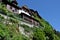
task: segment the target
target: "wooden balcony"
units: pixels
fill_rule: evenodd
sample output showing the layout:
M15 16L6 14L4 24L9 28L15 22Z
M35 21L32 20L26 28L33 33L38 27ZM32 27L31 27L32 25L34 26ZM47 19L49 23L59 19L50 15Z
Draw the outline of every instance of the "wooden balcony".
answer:
M22 17L22 21L29 24L29 25L38 26L39 26L39 22L33 18L27 15L23 14L21 14Z

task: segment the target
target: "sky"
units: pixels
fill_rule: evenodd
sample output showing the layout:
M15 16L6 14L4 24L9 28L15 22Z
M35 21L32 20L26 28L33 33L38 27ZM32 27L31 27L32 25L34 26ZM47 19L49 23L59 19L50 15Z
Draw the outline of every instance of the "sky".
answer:
M58 31L60 31L60 0L17 0L18 4L20 7L24 5L27 5L29 9L30 8L38 11L39 15L51 24L55 30L56 29Z

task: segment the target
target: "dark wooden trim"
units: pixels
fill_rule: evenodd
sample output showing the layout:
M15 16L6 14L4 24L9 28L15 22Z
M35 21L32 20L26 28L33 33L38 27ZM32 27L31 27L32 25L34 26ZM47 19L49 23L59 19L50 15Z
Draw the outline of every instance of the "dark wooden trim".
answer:
M3 3L7 5L7 4L17 9L22 9L20 7L11 3L6 0L2 0Z
M17 1L13 1L10 3L16 3L14 4L18 5Z
M25 13L22 13L19 15L23 16L23 15L29 18L38 22L39 22L39 21L30 16L26 15Z

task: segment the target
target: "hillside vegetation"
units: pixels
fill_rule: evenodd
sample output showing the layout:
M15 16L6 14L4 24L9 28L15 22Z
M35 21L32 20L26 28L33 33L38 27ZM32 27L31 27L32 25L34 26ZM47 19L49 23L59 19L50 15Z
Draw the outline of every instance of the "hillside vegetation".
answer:
M29 26L25 25L21 25L25 30L25 32L29 32L32 31L32 33L29 37L25 37L27 36L21 34L21 32L19 32L19 26L20 28L19 24L20 25L19 23L21 19L20 19L18 14L15 15L15 14L7 10L5 5L2 3L0 3L0 40L60 40L60 32L57 31L53 29L53 27L46 21L42 18L40 18L35 14L32 15L36 18L35 19L39 21L40 25L39 27L35 27L31 28ZM4 17L5 16L7 16L6 20ZM11 23L13 24L8 24ZM3 16L1 15L5 15Z

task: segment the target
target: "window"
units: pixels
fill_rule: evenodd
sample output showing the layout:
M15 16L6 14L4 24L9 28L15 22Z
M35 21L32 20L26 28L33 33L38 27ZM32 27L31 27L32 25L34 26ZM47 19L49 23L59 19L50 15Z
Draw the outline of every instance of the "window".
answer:
M35 21L33 19L33 23L35 26Z
M15 11L13 10L12 10L13 12Z
M10 8L11 9L12 9L11 5Z
M15 9L15 12L17 12L17 9Z

